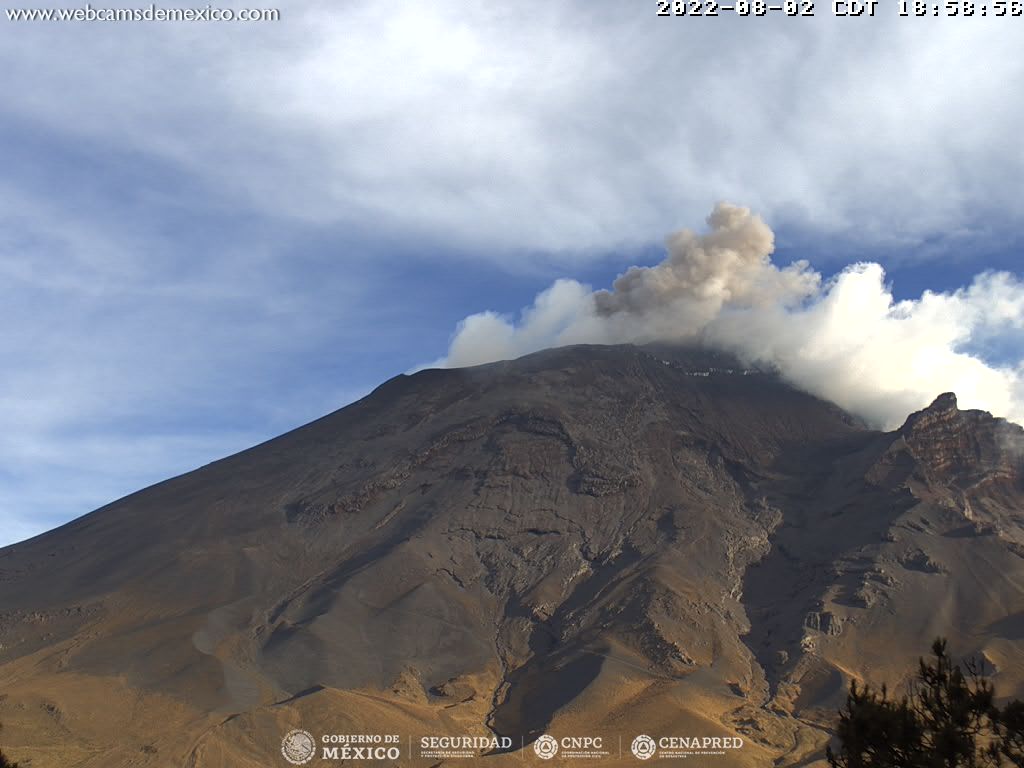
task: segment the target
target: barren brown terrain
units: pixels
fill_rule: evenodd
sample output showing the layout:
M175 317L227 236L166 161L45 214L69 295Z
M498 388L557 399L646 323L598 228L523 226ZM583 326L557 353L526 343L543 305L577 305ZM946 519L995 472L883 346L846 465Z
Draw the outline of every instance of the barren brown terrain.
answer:
M1000 696L1024 696L1024 429L985 413L958 410L955 395L945 394L895 432L872 431L836 407L723 355L669 347L579 346L541 352L511 362L398 376L355 404L262 445L122 499L44 535L0 551L0 747L30 768L138 766L284 766L280 739L293 727L319 734L398 734L405 750L400 765L539 764L531 745L539 735L600 735L611 756L594 764L639 765L627 747L636 734L742 737L745 745L705 764L728 766L809 766L821 760L833 718L851 678L898 685L937 634L948 637L953 655L985 658ZM426 735L509 735L514 750L472 761L409 758L409 740Z

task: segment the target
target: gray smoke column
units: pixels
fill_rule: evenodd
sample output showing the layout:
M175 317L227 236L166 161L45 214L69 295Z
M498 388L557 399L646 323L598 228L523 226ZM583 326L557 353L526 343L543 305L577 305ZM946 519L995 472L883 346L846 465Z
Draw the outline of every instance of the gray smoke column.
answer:
M774 235L762 219L745 208L720 203L708 218L709 233L701 236L686 228L666 238L667 259L655 267L632 267L615 280L612 291L601 290L593 294L597 313L605 317L624 312L640 317L661 312L665 307L674 306L684 310L700 308L702 314L714 315L726 305L745 306L791 305L813 294L819 287L820 277L810 269L807 261L799 261L782 270L776 269L769 259L774 248Z
M885 282L884 269L875 263L851 264L827 282L804 260L780 268L771 261L775 237L765 222L746 208L720 202L707 219L708 230L702 234L685 229L667 236L665 260L652 267L631 267L615 280L611 289L594 291L574 280L557 280L514 320L488 311L465 318L456 329L447 356L434 365L463 366L516 357L543 348L575 343L686 341L734 352L746 361L772 365L793 384L836 403L879 426L896 427L910 411L926 406L941 391L957 391L961 407L981 408L1019 422L1024 421L1024 284L1006 272L983 272L968 286L946 293L925 292L919 299L896 302ZM999 367L968 351L981 344L1017 351L1013 359Z

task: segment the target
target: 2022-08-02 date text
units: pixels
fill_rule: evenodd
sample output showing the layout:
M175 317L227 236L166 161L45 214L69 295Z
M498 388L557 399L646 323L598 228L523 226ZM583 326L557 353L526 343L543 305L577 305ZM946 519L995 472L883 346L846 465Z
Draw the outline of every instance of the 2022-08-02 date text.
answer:
M656 15L663 17L709 17L732 13L741 16L765 16L772 14L800 17L815 16L816 0L733 0L727 3L716 0L656 0ZM1024 17L1024 0L944 0L940 2L930 2L926 0L897 0L892 6L892 12L901 17ZM873 17L889 11L880 9L881 0L830 0L823 4L826 13L839 17Z

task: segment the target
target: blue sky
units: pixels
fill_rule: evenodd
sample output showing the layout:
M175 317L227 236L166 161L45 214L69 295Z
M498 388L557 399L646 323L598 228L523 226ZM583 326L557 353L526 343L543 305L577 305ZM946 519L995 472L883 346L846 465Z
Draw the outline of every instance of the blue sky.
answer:
M861 259L885 265L897 298L958 289L986 269L1021 271L1024 161L1019 135L1024 116L1019 19L901 19L888 7L875 18L837 19L820 3L815 18L656 19L653 3L521 0L513 5L449 0L290 2L277 23L0 23L0 346L5 362L0 390L0 546L44 531L136 489L249 446L342 406L398 373L443 356L460 319L486 309L514 315L559 276L604 288L629 265L658 263L665 234L682 227L700 228L716 200L751 206L776 230L776 262L805 258L826 277ZM987 339L987 354L1014 366L1023 358L1018 331Z

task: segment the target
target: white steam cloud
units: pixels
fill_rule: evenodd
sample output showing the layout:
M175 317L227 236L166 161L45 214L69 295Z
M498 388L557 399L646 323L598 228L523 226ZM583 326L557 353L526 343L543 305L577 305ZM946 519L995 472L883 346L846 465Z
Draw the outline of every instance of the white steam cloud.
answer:
M831 401L881 427L897 427L911 411L922 408L943 391L956 391L961 408L980 408L1022 424L1024 418L1024 282L1008 272L984 272L968 286L949 293L925 292L919 299L895 302L879 263L853 263L827 282L803 260L780 269L771 260L775 236L762 219L744 208L720 202L707 220L710 230L703 235L684 229L667 237L667 258L654 267L632 267L616 279L611 290L594 290L574 280L560 279L538 295L516 320L489 311L471 315L459 324L441 366L457 367L513 358L539 349L577 343L611 343L665 341L693 342L730 351L746 361L774 365L790 383ZM1017 350L1013 362L1000 366L984 361L974 350L994 347Z

